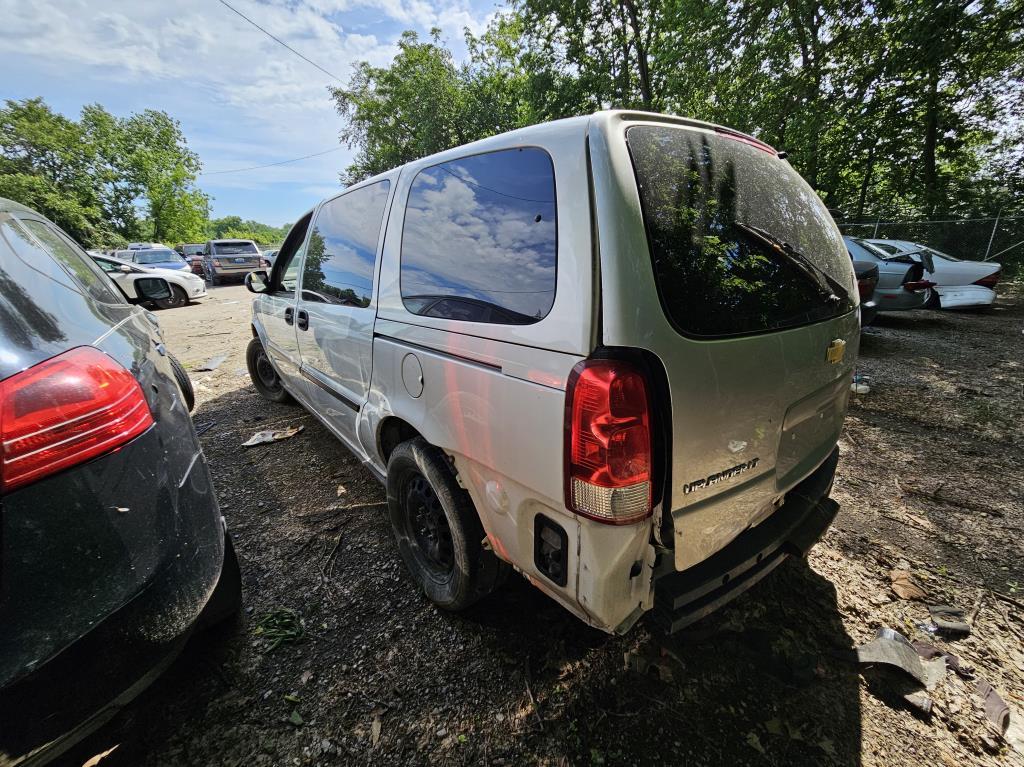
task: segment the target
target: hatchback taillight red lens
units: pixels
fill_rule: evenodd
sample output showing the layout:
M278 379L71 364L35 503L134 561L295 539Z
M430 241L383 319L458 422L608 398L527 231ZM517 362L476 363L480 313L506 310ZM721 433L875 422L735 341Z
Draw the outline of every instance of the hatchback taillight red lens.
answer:
M877 279L872 277L858 279L858 290L860 298L863 301L870 299L873 295L877 283Z
M1001 270L997 270L996 272L974 282L973 284L991 289L995 289L999 281L1001 274Z
M588 360L578 365L571 375L567 392L566 431L566 504L570 510L599 521L614 524L629 524L645 518L651 513L652 448L647 384L641 373L627 363L611 360Z
M130 372L97 348L85 346L70 350L0 382L0 491L7 492L116 449L148 429L154 422L140 385Z

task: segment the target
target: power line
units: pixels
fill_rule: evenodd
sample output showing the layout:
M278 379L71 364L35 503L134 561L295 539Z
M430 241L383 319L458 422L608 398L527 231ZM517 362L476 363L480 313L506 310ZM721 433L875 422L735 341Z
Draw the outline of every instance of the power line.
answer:
M340 78L305 56L296 50L232 6L224 0L217 0L223 5L232 11L275 41L308 63L333 79L344 85L344 81Z
M341 146L337 146L330 149L296 158L258 165L232 169L200 173L199 176L205 176L226 174L253 170L277 166L297 162L303 160L328 154L339 150L345 147Z

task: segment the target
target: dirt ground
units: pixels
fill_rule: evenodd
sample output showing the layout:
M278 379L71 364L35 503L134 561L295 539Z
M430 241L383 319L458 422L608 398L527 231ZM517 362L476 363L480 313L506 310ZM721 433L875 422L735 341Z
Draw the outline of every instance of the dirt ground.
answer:
M399 560L384 514L384 490L317 421L297 406L272 405L257 397L245 371L250 297L242 287L222 287L201 304L159 313L170 349L193 370L214 355L229 355L214 372L193 372L198 402L194 415L241 561L246 605L244 623L195 640L162 680L125 713L68 758L74 764L117 745L103 765L506 764L717 764L980 765L1024 764L1024 740L1024 543L1024 297L1019 289L986 312L885 314L863 335L860 369L872 391L852 400L834 494L842 508L834 526L805 562L790 561L726 609L669 641L642 622L627 637L610 637L588 628L517 577L466 615L441 614L416 593ZM950 672L932 693L932 715L916 712L901 696L909 690L899 674L857 665L852 649L885 625L950 651L992 685L1012 709L1011 731L1005 738L987 724L973 685ZM927 603L949 603L967 610L973 628L969 638L953 640L929 633ZM240 444L261 428L303 425L304 430L287 441L248 449ZM892 569L908 570L925 599L900 599L889 582Z

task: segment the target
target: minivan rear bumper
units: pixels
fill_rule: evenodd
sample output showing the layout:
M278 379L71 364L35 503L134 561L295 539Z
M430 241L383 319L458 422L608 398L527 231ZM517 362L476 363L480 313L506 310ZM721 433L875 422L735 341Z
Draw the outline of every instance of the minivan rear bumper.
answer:
M761 523L745 531L726 547L707 559L682 572L668 572L655 582L655 605L650 617L669 633L678 631L718 609L754 585L790 556L805 556L830 526L839 508L837 503L829 498L839 456L838 446L816 470L788 493L782 506Z

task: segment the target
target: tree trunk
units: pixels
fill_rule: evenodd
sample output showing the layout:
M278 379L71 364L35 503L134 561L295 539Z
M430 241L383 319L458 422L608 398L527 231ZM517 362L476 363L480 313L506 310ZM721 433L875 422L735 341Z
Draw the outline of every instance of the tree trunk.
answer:
M650 110L653 104L651 81L648 60L648 51L645 43L637 10L634 0L621 0L628 15L633 34L633 45L636 51L638 78L642 102L645 109Z
M862 218L866 201L866 196L870 183L873 172L875 144L871 144L869 148L866 166L859 193L859 197L856 217L858 220Z
M925 132L922 159L922 176L925 201L929 216L935 212L938 192L937 183L936 151L939 127L939 113L938 94L939 72L937 66L933 66L928 75L928 86L925 116Z

